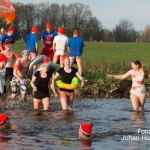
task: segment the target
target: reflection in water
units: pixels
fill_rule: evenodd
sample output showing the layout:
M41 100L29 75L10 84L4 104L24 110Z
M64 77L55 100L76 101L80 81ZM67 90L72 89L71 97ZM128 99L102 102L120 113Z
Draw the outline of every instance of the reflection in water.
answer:
M86 139L88 140L80 140L81 148L82 146L83 150L93 150L92 145L92 140L90 139Z
M130 125L128 126L131 128L143 128L145 126L146 120L145 113L142 111L135 111L131 113L130 120L132 121Z

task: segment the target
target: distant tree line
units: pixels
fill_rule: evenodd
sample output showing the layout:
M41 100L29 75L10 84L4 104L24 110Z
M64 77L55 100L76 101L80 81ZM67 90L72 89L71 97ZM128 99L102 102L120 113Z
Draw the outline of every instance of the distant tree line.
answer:
M136 41L149 42L150 40L150 28L148 25L145 30L141 33L137 32L134 28L132 23L130 21L126 20L121 20L118 25L116 25L114 29L112 31L108 29L103 28L103 27L100 21L94 16L93 16L91 11L88 5L86 5L79 3L72 3L68 5L64 4L60 5L56 3L52 3L46 2L47 3L31 4L33 3L28 4L20 3L14 3L14 5L16 9L16 18L13 23L12 25L14 26L15 30L15 35L17 39L23 38L27 34L31 31L31 27L35 24L38 28L38 36L40 37L41 33L45 30L46 23L49 22L53 25L53 29L57 31L57 27L64 26L65 30L65 32L70 38L72 35L72 33L74 29L75 29L79 30L80 34L80 35L84 40L89 41L103 41L110 42L108 41L125 42L131 42ZM0 19L0 27L3 27L8 28L8 25L5 24L4 19Z

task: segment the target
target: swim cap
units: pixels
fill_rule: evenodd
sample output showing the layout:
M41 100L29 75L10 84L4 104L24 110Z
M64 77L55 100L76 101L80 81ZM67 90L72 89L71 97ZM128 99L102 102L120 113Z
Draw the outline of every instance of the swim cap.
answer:
M80 125L80 127L81 131L85 134L87 135L91 135L92 131L92 126L93 128L94 124L89 122L87 122Z
M1 126L4 122L5 123L6 120L8 120L8 116L5 114L1 114L0 117L0 124Z

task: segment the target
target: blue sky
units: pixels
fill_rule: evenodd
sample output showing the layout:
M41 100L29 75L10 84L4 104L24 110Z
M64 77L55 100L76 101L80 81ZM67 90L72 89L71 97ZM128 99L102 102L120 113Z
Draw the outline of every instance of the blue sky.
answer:
M88 5L90 9L93 14L93 16L96 16L102 24L104 28L107 28L111 30L115 28L115 27L119 22L120 20L124 19L129 21L133 23L134 28L139 31L144 30L145 26L150 24L150 0L31 0L9 0L12 2L17 2L30 3L30 2L34 3L45 2L62 4L68 5L68 4L76 2L79 2L83 4Z

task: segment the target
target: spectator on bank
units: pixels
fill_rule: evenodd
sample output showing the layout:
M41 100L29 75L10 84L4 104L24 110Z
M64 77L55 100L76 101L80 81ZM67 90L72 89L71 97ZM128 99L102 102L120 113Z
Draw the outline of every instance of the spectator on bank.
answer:
M78 36L79 34L77 30L74 30L73 34L73 38L71 38L68 42L68 49L70 61L70 65L72 66L75 61L77 62L78 70L81 76L82 74L82 61L81 57L83 52L84 44L84 43L83 39Z

